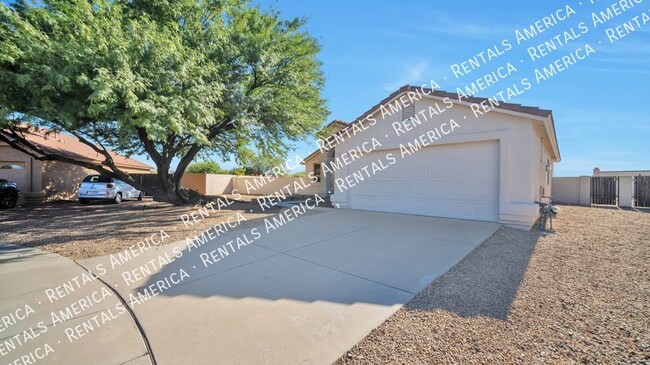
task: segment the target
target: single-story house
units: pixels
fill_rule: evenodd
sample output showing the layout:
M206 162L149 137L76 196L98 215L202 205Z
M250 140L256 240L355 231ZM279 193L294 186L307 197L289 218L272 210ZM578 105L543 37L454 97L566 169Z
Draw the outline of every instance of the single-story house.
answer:
M346 125L336 134L319 142L319 149L304 159L306 172L316 172L321 179L320 188L334 207L498 222L513 227L529 229L538 217L538 206L535 201L550 194L554 165L560 158L552 111L476 97L463 97L460 102L457 94L420 87L404 86L368 110L353 122Z
M0 178L15 181L18 185L22 195L21 199L32 201L48 201L60 199L70 199L74 198L78 185L86 175L98 172L83 167L58 161L40 161L24 153L13 148L6 143L0 142ZM76 138L65 133L51 132L42 129L27 136L27 140L46 152L60 154L80 160L92 162L100 162L105 159L90 147L82 143ZM110 151L117 167L128 173L150 173L153 167L130 158L122 156Z

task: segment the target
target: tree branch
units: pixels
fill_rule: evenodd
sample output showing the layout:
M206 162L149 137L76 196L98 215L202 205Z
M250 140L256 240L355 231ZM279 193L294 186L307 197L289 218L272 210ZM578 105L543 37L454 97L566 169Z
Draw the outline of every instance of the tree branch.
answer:
M137 128L138 137L143 144L145 151L147 151L158 168L163 164L163 159L160 153L156 150L145 129L141 127Z
M186 169L196 155L200 152L203 147L195 143L190 146L188 151L181 159L178 165L174 174L174 181L176 184L178 186L183 175ZM209 131L206 137L211 142L218 134L234 129L234 123L230 118L226 118L220 123L212 127Z
M99 138L93 137L93 139L100 145L101 149L99 148L93 143L85 138L77 132L72 130L67 131L74 136L82 143L90 147L95 151L105 157L104 163L115 170L116 168L113 158L109 152L98 139Z

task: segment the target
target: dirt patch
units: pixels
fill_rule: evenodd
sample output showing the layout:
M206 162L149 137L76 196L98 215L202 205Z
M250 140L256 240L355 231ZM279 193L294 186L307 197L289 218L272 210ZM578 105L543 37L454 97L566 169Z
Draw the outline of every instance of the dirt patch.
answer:
M636 363L650 363L650 217L648 213L621 210L562 206L558 219L554 221L556 235L543 236L535 232L524 232L503 228L450 271L419 294L401 310L372 332L339 360L338 364L441 364L445 363L466 364L501 363L505 364Z
M199 218L199 223L185 224L181 216L196 213L200 206L177 206L148 200L143 201L126 201L118 205L107 203L95 203L81 206L78 202L58 202L21 207L2 211L0 221L0 242L34 247L74 259L84 259L119 252L154 235L159 239L161 229L171 237L165 239L165 243L171 243L199 234L209 227L226 222L236 223L240 214L245 220L230 230L250 228L262 224L264 219L281 213L284 209L276 207L262 211L256 201L232 201L228 206L213 204L214 210L208 208L209 215ZM306 210L306 215L319 213L315 210Z

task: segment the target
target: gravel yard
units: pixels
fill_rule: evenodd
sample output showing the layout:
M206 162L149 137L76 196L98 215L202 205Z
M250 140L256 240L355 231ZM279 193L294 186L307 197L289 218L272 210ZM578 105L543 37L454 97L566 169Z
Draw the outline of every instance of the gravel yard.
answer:
M555 235L542 236L534 232L524 232L503 228L446 274L418 295L401 310L372 332L339 360L338 364L487 364L542 364L600 363L605 364L650 363L650 213L611 209L562 206L558 219L554 221Z
M82 259L119 252L146 239L160 240L162 230L170 237L163 240L166 244L192 237L217 224L232 230L252 227L263 223L264 218L278 214L284 210L278 207L262 211L258 203L248 197L244 201L222 200L225 204L213 204L214 209L207 209L208 216L201 217L198 211L200 206L176 206L149 200L141 201L125 201L121 204L97 203L82 205L77 202L58 202L26 206L0 211L0 242L35 247L73 259ZM245 218L235 228L229 227L224 222L235 224L241 217ZM307 210L304 215L318 213L313 210ZM192 217L192 213L199 218L197 223Z

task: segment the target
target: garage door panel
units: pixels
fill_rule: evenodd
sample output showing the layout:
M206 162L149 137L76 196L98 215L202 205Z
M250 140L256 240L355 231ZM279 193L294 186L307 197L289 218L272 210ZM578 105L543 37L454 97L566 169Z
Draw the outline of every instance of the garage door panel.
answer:
M487 161L477 165L473 165L472 175L470 175L474 178L479 179L486 181L498 181L498 171L493 170L496 163L496 161Z
M413 179L414 180L427 179L430 175L430 171L424 166L416 166L408 173L410 173Z
M427 196L431 198L422 200L429 200L435 198L444 198L447 194L448 196L448 185L438 182L434 182L429 185L429 186L426 197Z
M494 194L498 189L498 184L477 184L472 186L472 190L468 196L471 200L488 201L494 201Z
M449 150L448 154L447 155L448 160L446 161L453 160L458 160L463 161L469 159L471 159L472 155L472 149L470 148L456 146L452 146Z
M4 179L10 181L16 182L19 190L23 191L27 191L27 181L26 166L25 162L0 161L0 179Z
M499 159L499 147L497 141L429 147L398 161L395 165L367 179L362 183L350 190L350 207L354 209L372 210L401 213L494 221L498 221ZM350 167L352 171L358 170L377 157L370 154Z
M410 185L408 181L403 181L403 180L396 183L391 183L385 184L383 185L388 187L387 188L378 190L376 194L376 195L381 197L385 191L389 191L391 196L399 196L403 194L404 192L408 192L410 187L408 186Z
M471 176L471 166L468 164L463 164L459 163L458 165L453 165L449 167L448 172L449 170L448 178L455 179L464 179L470 176Z
M404 192L407 192L411 194L426 194L428 189L425 185L417 183L418 182L410 182L408 185L408 190ZM402 192L397 192L400 193Z
M463 201L459 201L452 204L447 204L449 214L455 216L461 216L465 213L474 211L474 207L469 201L461 202Z
M455 184L450 187L450 195L457 197L464 197L469 198L470 194L472 193L470 184L466 183L457 183L459 184Z

